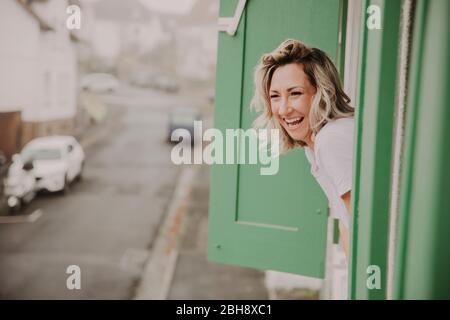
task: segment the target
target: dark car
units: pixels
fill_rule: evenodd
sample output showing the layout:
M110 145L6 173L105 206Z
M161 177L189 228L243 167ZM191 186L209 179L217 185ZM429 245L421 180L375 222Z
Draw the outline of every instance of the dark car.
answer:
M180 142L177 140L172 141L172 133L177 129L185 129L190 135L192 146L194 143L194 121L201 121L201 113L197 109L188 107L175 107L177 108L172 108L169 114L168 133L167 138L168 142L176 143Z

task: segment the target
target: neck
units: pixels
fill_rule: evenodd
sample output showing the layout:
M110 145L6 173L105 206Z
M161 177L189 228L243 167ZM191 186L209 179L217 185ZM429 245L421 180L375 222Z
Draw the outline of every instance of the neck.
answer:
M310 134L305 138L304 143L306 143L306 144L310 149L314 150L314 140L312 132L310 133L312 134Z

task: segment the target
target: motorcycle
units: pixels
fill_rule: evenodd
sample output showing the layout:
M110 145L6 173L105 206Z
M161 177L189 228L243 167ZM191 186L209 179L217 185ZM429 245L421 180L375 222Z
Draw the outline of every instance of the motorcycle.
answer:
M6 199L6 203L10 212L17 212L25 205L31 202L34 198L36 194L35 185L36 185L35 178L32 172L33 170L33 163L30 161L23 163L19 155L15 155L13 158L13 162L10 167L4 182L4 192Z

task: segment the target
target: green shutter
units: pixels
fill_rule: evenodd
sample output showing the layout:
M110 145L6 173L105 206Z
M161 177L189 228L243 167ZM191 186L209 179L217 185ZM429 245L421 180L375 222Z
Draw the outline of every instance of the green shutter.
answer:
M281 156L278 174L271 176L259 175L259 165L214 165L212 169L210 201L208 256L212 261L264 269L277 270L320 278L324 277L327 221L327 201L322 191L310 173L310 166L302 150L297 150ZM293 0L249 0L234 38L221 32L219 37L214 127L222 131L235 128L249 129L256 115L248 109L253 92L253 71L261 55L272 50L287 38L294 38L321 48L335 60L338 47L339 1ZM233 16L237 1L221 0L220 17Z
M404 161L402 175L400 205L400 225L395 274L394 299L450 299L450 251L448 247L450 226L450 128L449 124L450 114L449 102L450 98L450 24L448 16L450 9L450 2L445 0L422 1L417 2L413 42L413 50L407 109Z
M374 0L365 2L363 6L363 19L361 23L362 33L362 45L360 65L360 79L358 104L356 109L357 127L355 172L354 177L354 210L350 281L350 299L384 299L386 295L387 258L389 215L389 197L391 168L393 124L396 100L397 60L401 0ZM381 29L368 30L366 23L368 15L366 11L369 5L377 5L381 10ZM367 268L372 265L380 268L381 274L381 289L369 289L366 284L368 279Z

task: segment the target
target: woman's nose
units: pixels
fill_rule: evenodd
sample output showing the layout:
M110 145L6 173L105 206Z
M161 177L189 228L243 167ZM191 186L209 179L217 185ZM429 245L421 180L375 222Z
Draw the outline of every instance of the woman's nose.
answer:
M280 100L279 113L282 116L289 114L292 110L292 108L290 107L287 99L283 99L281 102Z

